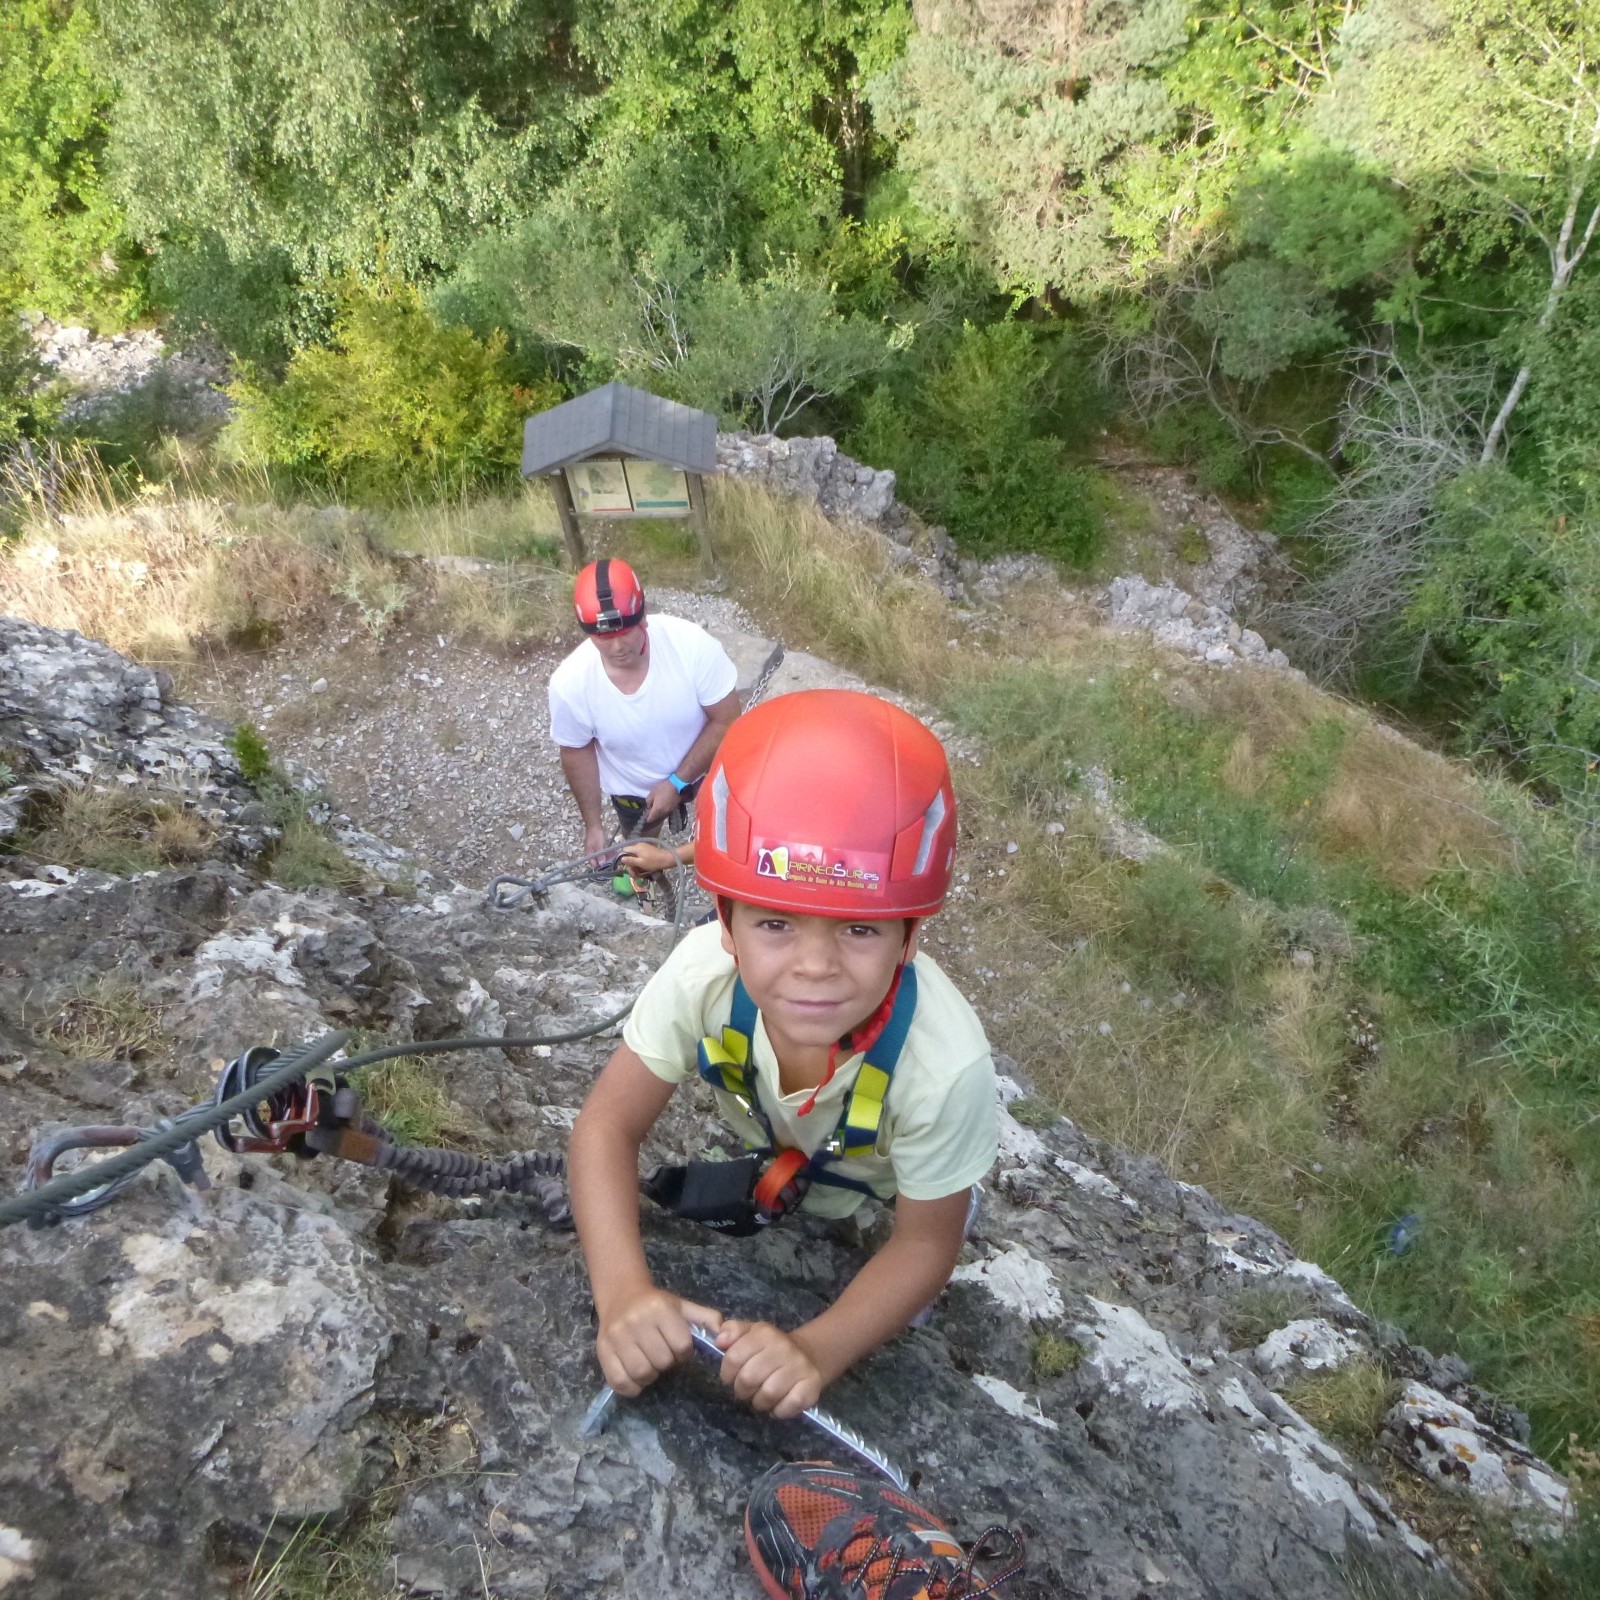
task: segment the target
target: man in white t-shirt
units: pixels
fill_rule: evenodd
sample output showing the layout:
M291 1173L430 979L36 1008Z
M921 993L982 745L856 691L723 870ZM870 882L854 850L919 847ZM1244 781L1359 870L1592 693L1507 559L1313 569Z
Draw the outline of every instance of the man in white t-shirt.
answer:
M735 666L719 643L696 624L663 614L647 619L644 593L631 566L617 558L592 562L578 574L573 595L577 618L588 639L559 664L549 682L551 733L559 746L563 773L580 810L587 853L605 848L603 798L609 794L625 833L655 833L668 815L692 798L726 731L741 710Z

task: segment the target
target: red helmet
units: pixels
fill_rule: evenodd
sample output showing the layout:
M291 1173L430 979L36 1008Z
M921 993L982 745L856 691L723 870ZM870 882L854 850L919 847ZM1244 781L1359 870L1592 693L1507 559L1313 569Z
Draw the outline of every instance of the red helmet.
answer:
M574 603L580 627L588 634L609 634L623 631L636 625L645 615L645 596L638 579L631 566L619 559L602 559L588 564L577 575L574 590Z
M927 916L941 907L949 885L956 833L955 803L947 759L939 740L911 714L869 694L844 690L811 690L782 695L755 708L732 723L707 774L696 808L695 865L700 882L713 894L798 914L874 919Z

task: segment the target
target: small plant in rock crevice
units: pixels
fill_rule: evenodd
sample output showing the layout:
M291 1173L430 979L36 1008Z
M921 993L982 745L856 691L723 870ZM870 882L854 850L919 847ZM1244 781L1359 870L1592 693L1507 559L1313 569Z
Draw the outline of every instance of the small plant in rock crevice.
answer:
M1084 1358L1085 1350L1079 1342L1046 1330L1035 1333L1030 1344L1031 1369L1036 1382L1048 1382L1076 1370Z
M279 834L265 869L271 878L285 887L299 889L321 887L355 891L366 883L366 874L311 817L306 796L274 760L263 736L251 723L241 723L227 740L246 780L255 788Z
M1359 1455L1371 1450L1378 1439L1384 1416L1397 1400L1400 1386L1377 1361L1355 1360L1326 1371L1309 1373L1285 1389L1284 1399L1311 1424L1336 1443Z
M115 971L86 980L56 999L51 1017L44 1025L40 1035L71 1059L83 1061L137 1061L154 1049L162 1036L160 1014L148 1004L136 983Z
M66 784L32 796L13 849L49 864L127 875L203 860L216 833L211 823L178 797L157 786L88 780Z

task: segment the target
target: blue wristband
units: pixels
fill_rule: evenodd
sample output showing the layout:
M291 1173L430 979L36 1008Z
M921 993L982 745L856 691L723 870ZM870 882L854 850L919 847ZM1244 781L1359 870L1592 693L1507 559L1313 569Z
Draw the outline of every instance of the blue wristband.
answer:
M680 795L691 785L684 780L674 771L668 774L668 780Z

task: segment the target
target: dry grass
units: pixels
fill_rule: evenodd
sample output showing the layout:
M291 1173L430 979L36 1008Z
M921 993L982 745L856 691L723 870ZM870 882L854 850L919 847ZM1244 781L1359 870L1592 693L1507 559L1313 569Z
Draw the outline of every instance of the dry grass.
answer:
M529 484L515 494L411 505L384 520L379 536L385 548L395 553L478 558L498 562L533 561L552 566L560 548L560 525L547 486L540 482Z
M1285 1399L1314 1427L1345 1449L1359 1455L1371 1450L1377 1440L1384 1416L1397 1399L1399 1387L1377 1362L1356 1360L1324 1373L1309 1374L1286 1390Z
M203 860L216 833L207 819L185 807L181 798L161 789L90 780L64 785L37 800L16 842L18 849L41 862L70 867L81 867L124 875Z
M1487 804L1484 786L1465 765L1444 759L1399 736L1319 689L1264 671L1208 673L1183 670L1186 694L1208 719L1240 729L1219 776L1237 794L1252 798L1283 782L1285 761L1309 735L1335 721L1342 741L1326 788L1310 803L1308 825L1321 849L1331 858L1354 858L1394 887L1413 889L1438 872L1462 865L1478 868L1508 864L1512 853L1504 831Z
M160 1015L147 1004L136 984L118 974L109 973L86 982L57 1001L54 1012L42 1030L42 1036L70 1059L86 1061L133 1061L148 1053L161 1038Z
M954 653L946 645L953 631L949 608L935 586L918 571L896 561L897 548L879 534L837 527L813 507L776 497L755 486L734 481L709 486L708 500L717 551L735 577L740 598L773 623L786 642L814 649L880 683L933 695L950 672Z
M532 644L566 641L571 632L571 576L548 569L529 570L506 564L476 574L440 572L434 578L434 592L454 632L502 653Z
M241 510L188 486L149 486L131 499L106 473L78 473L59 517L36 499L25 503L19 535L0 552L0 611L96 638L142 662L178 663L191 659L203 644L269 639L290 622L326 604L331 594L347 598L368 627L379 633L403 606L407 592L398 568L374 546L369 522L340 512L280 511L268 505Z
M0 610L54 628L74 629L147 663L188 659L202 639L222 640L285 622L327 597L337 570L330 557L280 530L245 535L215 501L201 498L162 499L131 506L104 505L73 511L59 523L32 520L0 557Z

